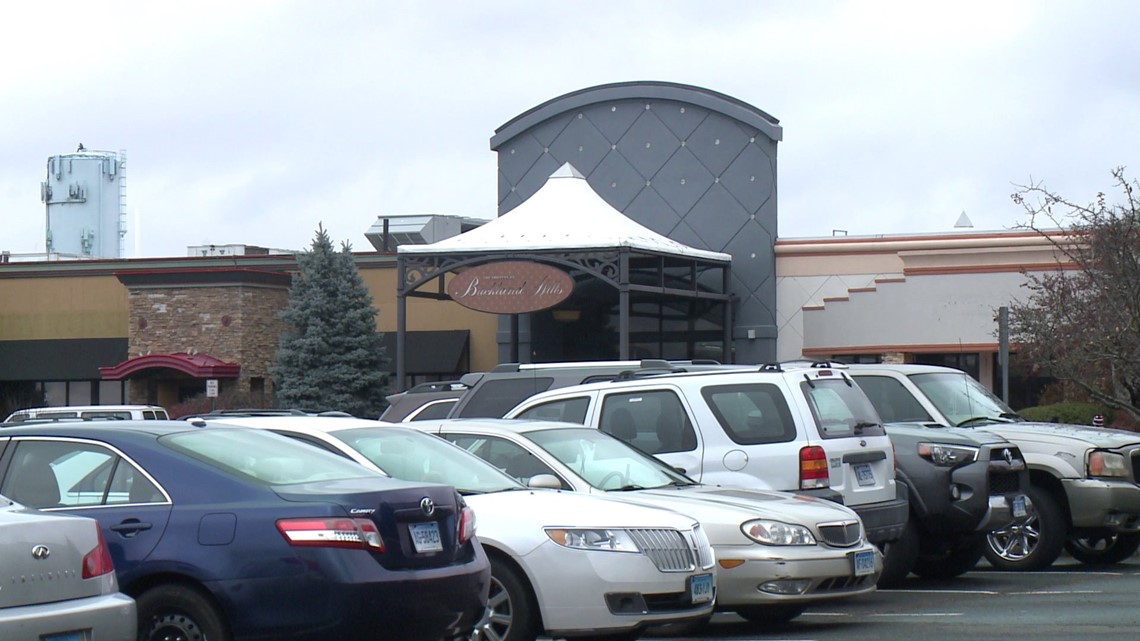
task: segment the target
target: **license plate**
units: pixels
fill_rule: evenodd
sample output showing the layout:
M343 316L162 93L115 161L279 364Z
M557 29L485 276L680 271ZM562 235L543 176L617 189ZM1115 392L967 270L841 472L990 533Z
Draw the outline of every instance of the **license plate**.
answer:
M410 532L416 553L435 552L441 551L443 549L437 522L410 524Z
M83 641L83 633L76 631L78 632L70 632L45 635L40 637L40 641Z
M853 465L854 470L858 484L861 486L873 486L875 481L871 466L869 463L859 463Z
M1012 514L1014 518L1024 518L1027 514L1026 503L1026 499L1024 495L1017 495L1012 502Z
M705 603L711 601L713 597L713 574L702 574L690 577L690 590L691 600L693 604Z
M873 574L875 570L875 551L872 550L854 552L852 558L854 572L855 576L863 576Z

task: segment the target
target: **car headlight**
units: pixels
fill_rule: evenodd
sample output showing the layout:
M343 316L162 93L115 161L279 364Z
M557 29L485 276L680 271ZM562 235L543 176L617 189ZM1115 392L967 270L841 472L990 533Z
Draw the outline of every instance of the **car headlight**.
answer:
M1125 458L1122 454L1104 451L1094 451L1089 454L1088 461L1088 473L1090 477L1109 477L1118 478L1122 477L1127 478L1129 473Z
M620 529L586 528L548 528L544 531L551 540L562 546L575 549L623 552L641 552L627 531Z
M918 448L918 455L939 467L953 467L961 464L975 461L979 451L977 447L931 443L919 443Z
M790 546L797 545L816 545L816 540L810 530L803 526L768 520L752 520L742 524L741 529L746 536L762 544Z

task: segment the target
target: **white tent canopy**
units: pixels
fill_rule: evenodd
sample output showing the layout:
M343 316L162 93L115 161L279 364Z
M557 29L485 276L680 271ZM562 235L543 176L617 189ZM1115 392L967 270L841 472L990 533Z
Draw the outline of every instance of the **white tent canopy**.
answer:
M400 245L397 249L397 387L404 390L406 369L407 296L451 300L445 290L444 276L478 264L517 259L548 264L609 283L618 293L618 350L620 359L630 358L631 302L634 296L666 297L695 304L718 305L723 309L723 343L726 355L732 353L731 321L733 298L728 292L732 258L729 254L693 248L648 229L612 207L591 188L584 176L568 163L555 172L535 194L510 211L474 229L428 245ZM509 314L509 359L517 361L520 354L519 314ZM425 285L435 282L434 291Z
M477 228L432 244L418 245L399 245L398 254L417 254L505 252L520 252L542 250L584 250L628 247L635 250L714 261L732 262L729 254L694 248L672 240L637 223L609 205L590 186L584 176L567 162L532 196L509 212Z

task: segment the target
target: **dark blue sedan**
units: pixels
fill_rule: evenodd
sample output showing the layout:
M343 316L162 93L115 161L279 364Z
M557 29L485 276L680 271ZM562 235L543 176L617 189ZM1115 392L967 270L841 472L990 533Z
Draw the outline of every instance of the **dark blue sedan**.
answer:
M137 599L140 639L227 641L250 639L297 640L447 639L467 636L486 608L490 566L474 535L474 515L451 486L404 482L382 476L335 455L265 431L240 428L196 428L185 422L143 421L103 423L57 423L0 430L0 493L31 507L94 517L101 523L122 591Z

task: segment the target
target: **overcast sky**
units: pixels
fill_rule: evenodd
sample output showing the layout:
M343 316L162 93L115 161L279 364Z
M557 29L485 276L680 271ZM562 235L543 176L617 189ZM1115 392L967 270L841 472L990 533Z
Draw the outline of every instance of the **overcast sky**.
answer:
M780 119L785 135L778 148L778 208L780 237L830 236L836 228L855 235L950 231L963 211L977 230L1007 229L1026 219L1008 195L1031 178L1081 202L1111 188L1110 169L1124 165L1140 176L1140 3L1129 0L940 2L890 1L628 1L282 2L22 1L0 3L0 251L43 253L45 214L39 190L49 156L87 150L127 151L127 257L184 256L190 244L246 244L288 249L307 249L319 224L357 250L372 250L363 233L383 214L434 213L490 218L496 214L497 169L488 141L498 127L525 110L569 92L605 83L647 80L692 84L742 100Z

